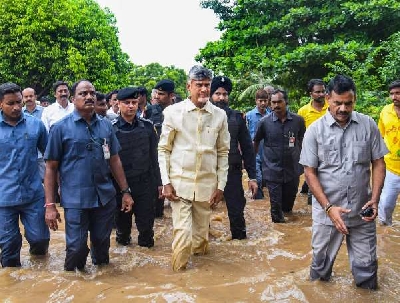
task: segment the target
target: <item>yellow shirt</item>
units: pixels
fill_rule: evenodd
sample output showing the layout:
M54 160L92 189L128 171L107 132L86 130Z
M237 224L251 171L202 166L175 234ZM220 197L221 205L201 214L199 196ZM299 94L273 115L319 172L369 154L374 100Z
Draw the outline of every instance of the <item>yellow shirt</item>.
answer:
M227 181L228 165L228 155L230 147L230 137L228 129L227 118L225 111L213 105L209 102L201 109L195 106L189 98L183 101L168 107L163 111L164 119L162 126L162 131L158 147L159 166L163 185L171 183L179 197L190 200L201 201L208 201L216 188L224 190Z
M386 169L395 174L400 175L400 120L395 111L393 104L389 104L384 107L381 112L378 124L379 129L386 145L390 152L385 156Z
M305 122L306 128L308 128L310 124L321 117L326 113L328 106L327 102L326 101L321 111L317 111L312 105L312 99L311 102L305 105L298 110L298 114L304 118Z

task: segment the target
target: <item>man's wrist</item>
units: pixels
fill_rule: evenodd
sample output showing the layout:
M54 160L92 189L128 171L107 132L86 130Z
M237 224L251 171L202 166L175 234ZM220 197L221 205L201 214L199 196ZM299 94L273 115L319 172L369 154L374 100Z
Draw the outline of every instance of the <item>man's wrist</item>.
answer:
M120 191L120 192L122 195L127 194L131 195L131 191L130 187L128 187Z

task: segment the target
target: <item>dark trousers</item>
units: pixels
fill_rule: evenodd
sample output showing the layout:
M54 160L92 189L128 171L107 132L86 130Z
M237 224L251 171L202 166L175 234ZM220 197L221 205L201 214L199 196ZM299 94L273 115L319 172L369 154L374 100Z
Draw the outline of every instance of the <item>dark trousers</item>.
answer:
M297 177L286 183L279 182L265 181L269 192L271 207L271 215L272 221L276 223L280 223L284 222L284 212L291 212L293 207L296 196L298 189L299 182L299 178Z
M64 268L68 271L84 268L89 251L87 244L88 232L90 232L90 242L92 263L96 265L109 264L109 257L110 237L112 229L114 212L115 212L115 199L113 199L106 204L95 208L83 209L64 208L66 242L66 255Z
M154 247L154 233L153 229L154 221L154 196L153 189L154 187L150 176L147 174L142 176L126 179L132 192L132 197L134 201L134 204L131 212L127 213L120 211L122 201L122 197L119 193L117 196L116 229L117 241L120 243L129 243L131 235L132 223L132 216L134 213L136 226L138 231L138 245L146 247Z
M40 199L34 202L22 205L6 207L0 207L0 262L3 267L17 267L21 266L20 259L20 252L22 245L22 237L19 226L19 221L20 219L24 227L25 236L30 246L29 252L33 255L45 255L48 249L50 236L49 230L45 222L45 215L44 200Z
M233 168L229 167L227 182L224 192L224 196L226 203L228 212L228 216L230 221L230 228L232 236L232 239L246 239L246 229L244 215L244 209L246 204L246 200L244 196L244 192L242 184L242 172L240 168Z
M163 217L164 213L164 204L165 198L159 199L158 196L158 188L156 185L155 194L155 199L154 197L155 203L155 208L154 206L155 216L156 218L160 218Z

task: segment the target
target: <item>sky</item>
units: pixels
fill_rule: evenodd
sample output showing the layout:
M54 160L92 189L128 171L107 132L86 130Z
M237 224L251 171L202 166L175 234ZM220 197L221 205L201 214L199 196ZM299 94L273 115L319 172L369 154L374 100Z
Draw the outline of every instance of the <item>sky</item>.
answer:
M116 17L122 51L128 54L132 62L136 65L145 65L156 62L164 66L173 66L183 69L187 72L197 62L193 59L199 52L199 48L205 48L207 41L215 41L219 39L221 34L216 28L218 19L212 10L200 8L200 0L96 0L102 8L108 7Z

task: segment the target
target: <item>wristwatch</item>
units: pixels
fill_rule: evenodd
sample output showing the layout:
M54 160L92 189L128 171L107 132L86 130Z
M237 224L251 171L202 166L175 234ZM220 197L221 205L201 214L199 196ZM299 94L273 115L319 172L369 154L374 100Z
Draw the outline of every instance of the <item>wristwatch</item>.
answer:
M121 194L130 194L131 196L131 191L130 187L127 188L120 191Z

